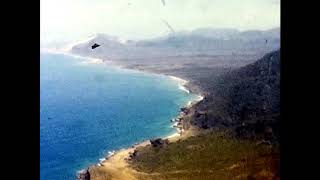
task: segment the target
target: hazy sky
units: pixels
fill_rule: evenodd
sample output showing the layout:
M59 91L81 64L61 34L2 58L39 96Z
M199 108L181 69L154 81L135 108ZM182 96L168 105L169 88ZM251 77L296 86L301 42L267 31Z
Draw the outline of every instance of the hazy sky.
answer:
M41 42L58 42L83 39L96 33L104 33L134 39L149 38L167 34L169 30L162 20L166 20L176 31L187 30L204 27L223 28L236 28L241 30L252 29L267 29L280 26L280 0L165 0L167 5L163 6L161 0L41 0L41 30Z

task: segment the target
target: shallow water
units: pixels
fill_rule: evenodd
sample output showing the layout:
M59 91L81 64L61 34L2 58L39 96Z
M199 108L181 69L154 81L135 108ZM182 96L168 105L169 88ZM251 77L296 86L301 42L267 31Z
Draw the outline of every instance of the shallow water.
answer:
M110 151L126 147L143 140L168 135L177 131L171 127L170 119L178 115L180 107L186 105L188 101L196 99L196 95L188 93L179 89L179 84L174 80L165 76L156 75L121 69L104 64L94 63L85 63L89 60L60 54L41 54L41 70L40 77L41 87L40 92L41 96L40 105L40 172L41 180L75 180L77 171L96 163Z

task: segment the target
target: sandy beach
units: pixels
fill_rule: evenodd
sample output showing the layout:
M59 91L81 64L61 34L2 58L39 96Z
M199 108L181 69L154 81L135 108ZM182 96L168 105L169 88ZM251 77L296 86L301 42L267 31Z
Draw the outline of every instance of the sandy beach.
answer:
M137 175L141 175L145 173L139 172L130 167L128 160L131 153L133 153L137 148L145 146L150 145L150 141L145 141L129 148L125 149L121 149L104 161L97 165L89 167L90 179L95 180L104 180L108 179L113 180L138 180ZM190 129L184 131L182 134L176 133L165 138L169 140L169 144L170 143L187 138L196 134L197 134L197 130L195 129L190 128Z

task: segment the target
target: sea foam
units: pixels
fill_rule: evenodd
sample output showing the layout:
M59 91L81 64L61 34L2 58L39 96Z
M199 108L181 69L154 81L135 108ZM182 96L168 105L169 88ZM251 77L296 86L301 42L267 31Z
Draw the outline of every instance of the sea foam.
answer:
M188 93L189 95L190 91L184 86L188 83L188 81L174 76L169 76L170 78L178 82L179 88L179 89Z
M114 155L115 153L115 151L108 151L108 157L107 155L108 158Z
M83 65L94 64L103 64L104 63L102 59L96 59L90 58L92 59L89 59L85 61L79 62Z

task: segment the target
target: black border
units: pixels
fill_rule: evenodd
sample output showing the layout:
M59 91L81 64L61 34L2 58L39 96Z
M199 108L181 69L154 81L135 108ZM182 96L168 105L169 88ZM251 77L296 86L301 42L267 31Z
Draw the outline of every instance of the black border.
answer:
M1 164L5 166L0 179L39 179L40 175L40 155L39 132L40 123L39 119L40 99L40 37L40 6L39 1L29 2L31 1L6 1L1 4L2 9L1 14L1 57L2 81L1 85L2 95L2 102L1 135L1 140L2 160ZM2 176L9 176L5 178Z
M319 32L313 32L317 29L316 25L318 20L312 18L316 18L315 12L319 12L317 5L313 4L309 1L297 1L281 0L281 119L280 162L281 179L317 179L318 175L318 163L317 159L319 152L316 147L319 141L318 137L319 127L317 121L319 121L317 116L312 117L312 113L318 112L316 96L319 92L314 92L319 81L317 79L319 66L311 64L319 59L311 56L319 52L316 39Z
M40 179L40 169L39 125L40 93L40 26L40 1L12 1L9 6L2 4L1 18L3 17L1 32L1 48L2 56L1 60L2 86L2 109L4 113L1 119L1 145L2 155L6 161L1 163L6 167L2 175L9 175L9 179ZM306 6L308 2L297 2L286 0L281 0L281 145L281 159L280 163L281 179L308 179L313 173L317 173L318 162L315 158L318 152L314 152L319 141L315 138L318 131L316 122L319 118L309 115L311 111L317 112L316 106L304 100L316 101L314 96L317 92L308 91L307 85L316 86L317 80L311 81L312 76L316 78L319 70L313 69L310 62L319 60L309 55L320 51L310 47L317 48L317 45L300 41L307 39L314 41L318 33L311 30L316 28L317 21L311 21L313 25L309 26L303 23L309 21L311 17L301 17L308 12L319 12ZM297 8L291 9L295 4ZM315 165L309 161L315 161Z

